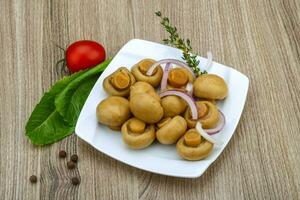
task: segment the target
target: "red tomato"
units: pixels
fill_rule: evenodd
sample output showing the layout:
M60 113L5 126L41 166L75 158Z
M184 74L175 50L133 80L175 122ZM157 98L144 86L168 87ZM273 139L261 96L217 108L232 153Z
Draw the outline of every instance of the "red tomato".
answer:
M66 53L66 60L67 66L71 73L72 72L76 72L85 69L93 67L102 62L105 60L106 54L104 47L100 44L94 41L84 40L80 40L82 41L77 41L72 44L67 48Z

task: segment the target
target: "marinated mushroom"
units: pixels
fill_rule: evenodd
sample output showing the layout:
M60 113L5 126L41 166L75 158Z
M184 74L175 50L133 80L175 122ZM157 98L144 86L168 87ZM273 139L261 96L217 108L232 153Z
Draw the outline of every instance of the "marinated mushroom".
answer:
M99 103L96 109L96 112L97 118L99 122L108 126L112 129L115 130L119 130L121 125L127 120L131 117L130 116L129 102L126 98L115 96L110 96Z
M224 79L219 76L212 74L205 74L200 76L194 81L193 88L193 92L195 96L201 98L214 99L221 100L225 98L227 96L228 92L228 88L226 83L225 83Z
M197 101L196 104L198 112L198 118L204 129L207 129L214 128L217 124L219 120L219 112L216 105L209 101ZM197 120L193 120L191 117L190 109L187 109L185 113L184 112L184 117L187 122L187 124L189 128L193 128L196 126Z
M183 158L187 160L200 160L206 158L212 151L213 147L213 143L210 142L201 137L201 135L195 130L197 129L189 129L185 134L185 135L180 138L176 145L176 149L179 155Z
M175 117L173 116L179 115L185 111L187 106L185 101L179 97L175 96L167 96L162 98L161 103L162 106L164 111L164 117Z
M178 67L179 68L175 68L171 70L170 71L168 77L168 88L181 88L185 87L188 82L193 83L194 78L193 77L193 76L187 69Z
M136 149L142 149L147 147L152 144L152 143L155 139L155 129L154 125L148 125L144 122L136 118L131 118L122 125L122 129L121 129L123 141L131 148Z
M156 87L160 84L163 74L163 70L161 66L160 65L156 67L151 76L149 76L146 74L148 70L156 61L151 59L143 59L143 60L133 66L131 70L132 74L133 74L137 81L142 81L146 82L150 84L154 87Z
M158 129L156 132L156 137L160 143L165 144L172 144L176 143L179 138L184 134L187 128L187 124L184 118L178 115L172 118L169 117L162 120L157 124Z
M134 116L139 119L147 123L152 124L158 122L163 116L163 109L160 102L160 98L158 94L156 93L154 89L149 83L143 82L137 82L131 87L130 94L130 109Z
M147 123L152 124L158 122L163 116L163 109L159 101L148 93L141 93L130 97L130 109L134 116L139 119Z
M104 79L103 83L103 87L108 94L111 95L116 96L120 96L127 97L129 94L130 90L130 86L134 84L136 81L134 77L128 69L124 67L121 67L110 75Z
M160 97L159 96L156 92L155 90L149 83L140 81L138 82L137 82L133 85L131 86L130 91L130 97L132 97L137 94L142 94L146 93L150 95L158 101L160 101Z

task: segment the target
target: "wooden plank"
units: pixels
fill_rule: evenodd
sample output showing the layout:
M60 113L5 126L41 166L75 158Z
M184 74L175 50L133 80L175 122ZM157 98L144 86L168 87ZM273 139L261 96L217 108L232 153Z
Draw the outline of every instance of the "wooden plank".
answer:
M16 0L12 1L0 1L0 45L0 58L2 65L0 69L1 92L0 99L0 195L5 199L199 199L300 199L300 182L299 137L300 123L300 67L300 2L296 0L284 1L235 1L231 0L219 1L190 0L178 1L148 1L144 0L112 1L97 0L79 1L64 0L44 1L33 0L23 1ZM154 14L155 10L161 10L178 28L181 35L186 38L190 38L195 51L204 57L208 49L213 52L215 61L229 65L248 75L250 79L250 85L248 97L244 112L235 134L219 159L199 179L181 179L153 174L129 167L100 153L73 135L60 142L50 146L39 148L32 146L24 135L25 124L32 110L42 95L53 83L64 75L56 69L55 62L63 57L63 53L54 45L66 46L76 40L83 39L96 40L104 44L110 57L116 54L122 45L132 38L138 38L160 42L166 35ZM71 171L66 169L66 160L58 159L58 152L61 148L68 151L68 159L76 152L79 156L78 168ZM36 174L40 181L35 185L31 185L28 180L31 174ZM80 185L74 187L69 180L75 176L81 179Z
M179 29L180 33L186 38L192 38L194 50L205 57L206 51L211 50L214 54L214 60L232 66L248 75L250 79L250 85L248 99L244 113L235 135L223 154L208 170L201 178L193 181L162 177L145 173L149 181L145 183L144 179L139 179L141 187L140 192L143 199L153 198L166 199L205 199L212 198L216 199L267 198L277 199L284 198L295 198L299 197L298 188L299 161L293 157L298 154L298 150L291 147L291 143L296 146L296 141L299 142L299 116L298 112L299 98L299 77L295 74L299 74L299 45L299 20L296 16L296 5L291 1L285 5L279 2L245 1L180 1L170 7L168 2L164 1L151 5L144 1L135 1L134 9L137 37L159 41L166 35L157 27L158 23L153 14L158 8L164 12ZM281 102L282 99L289 99L289 102ZM288 183L283 186L279 183ZM151 16L146 18L140 16ZM289 191L287 195L285 191Z

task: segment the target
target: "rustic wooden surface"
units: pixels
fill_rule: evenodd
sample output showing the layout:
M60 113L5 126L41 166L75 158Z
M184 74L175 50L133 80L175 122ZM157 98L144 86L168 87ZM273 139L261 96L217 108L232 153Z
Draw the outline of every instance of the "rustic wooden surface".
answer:
M254 1L240 0L209 1L199 0L172 1L120 0L116 1L94 0L85 1L57 0L50 1L44 0L0 0L0 79L1 83L0 92L0 199L169 199L300 199L300 192L300 68L300 0L258 0ZM166 35L153 13L159 9L172 20L184 37L189 37L196 51L203 56L209 50L213 51L215 61L231 66L248 75L250 79L250 85L247 102L242 117L235 134L223 153L211 167L199 179L182 179L158 175L135 169L114 160L98 152L74 135L60 142L50 146L39 148L33 146L24 135L24 126L32 110L43 94L55 81L63 76L55 70L55 62L64 55L54 44L65 46L76 40L83 39L97 40L105 45L109 56L113 56L127 41L133 38L140 38L159 42ZM58 158L57 154L60 149L66 149L69 154L77 153L80 158L78 169L69 172L65 167L66 163ZM69 182L72 176L79 176L82 183L78 186L74 186ZM39 182L33 186L28 179L31 174L37 174Z

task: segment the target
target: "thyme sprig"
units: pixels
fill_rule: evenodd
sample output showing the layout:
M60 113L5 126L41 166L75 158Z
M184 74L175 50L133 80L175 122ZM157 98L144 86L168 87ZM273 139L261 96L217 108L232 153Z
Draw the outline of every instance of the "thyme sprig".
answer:
M156 16L160 17L161 19L160 23L170 35L169 34L169 38L163 39L164 44L166 44L177 48L182 50L183 54L182 59L184 59L188 65L188 66L192 68L194 72L197 76L203 74L208 73L205 71L201 71L199 67L200 62L197 58L197 55L192 53L192 49L190 40L188 39L182 39L179 35L177 31L177 28L171 24L170 25L169 18L165 17L163 17L160 11L156 11L158 12L155 12Z

